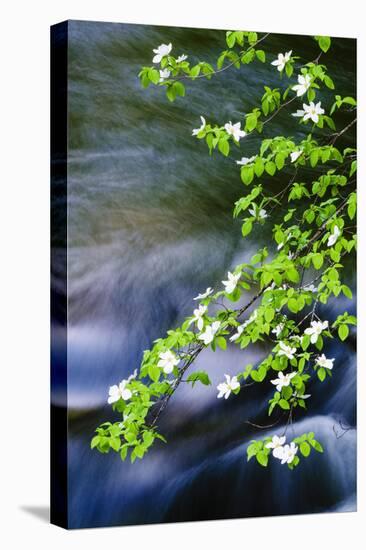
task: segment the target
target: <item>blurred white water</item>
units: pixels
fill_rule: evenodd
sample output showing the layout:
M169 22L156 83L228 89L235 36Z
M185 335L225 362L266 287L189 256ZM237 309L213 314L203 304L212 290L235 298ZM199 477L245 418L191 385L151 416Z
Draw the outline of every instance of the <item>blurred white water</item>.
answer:
M311 387L310 417L296 421L294 430L313 430L326 448L325 455L311 457L294 473L275 464L267 470L245 459L246 442L254 435L246 420L269 424L266 408L271 388L250 388L229 401L217 400L216 386L225 373L233 374L250 362L257 363L267 350L258 346L242 352L232 344L225 353L204 351L193 368L209 371L213 386L180 387L162 419L162 430L168 439L168 445L158 444L140 464L122 463L117 455L102 456L88 448L95 426L112 413L106 403L108 388L138 367L143 350L193 310L192 297L210 286L219 285L231 266L250 257L254 249L271 243L268 224L253 233L252 242L243 246L239 221L232 220L232 205L243 192L235 159L255 153L261 136L247 141L229 158L209 157L203 144L190 137L202 113L211 121L239 118L253 106L263 92L262 75L271 86L279 86L278 74L259 64L246 67L245 72L232 70L210 81L199 80L187 87L187 97L171 105L158 89L141 90L137 75L141 66L150 63L151 49L162 42L172 41L177 51L213 60L223 47L223 32L74 22L70 25L69 78L69 117L70 137L68 175L68 404L70 409L69 442L69 513L72 526L77 527L338 510L355 506L355 430L350 430L337 440L332 427L340 420L355 426L355 358L353 348L332 344L327 352L338 358L334 374L320 389L317 383ZM352 95L352 43L340 39L328 63L345 95ZM295 38L275 34L266 44L269 52L290 50ZM297 37L296 48L305 59L313 59L316 46L305 37ZM270 132L293 133L292 120L283 112ZM338 60L340 55L349 62L339 71ZM268 184L278 188L283 183L274 177ZM335 315L330 305L325 314Z

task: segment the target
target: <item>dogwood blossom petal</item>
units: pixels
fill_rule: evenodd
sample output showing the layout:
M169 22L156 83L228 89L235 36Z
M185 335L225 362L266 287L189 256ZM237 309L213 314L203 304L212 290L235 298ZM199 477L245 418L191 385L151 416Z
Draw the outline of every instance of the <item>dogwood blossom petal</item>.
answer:
M172 44L171 43L167 45L166 44L162 44L152 51L156 54L153 59L153 63L160 63L163 58L169 54L172 48Z
M211 294L213 293L213 289L210 287L208 287L204 293L200 294L197 295L199 296L194 297L193 300L201 300L206 298Z
M316 364L321 367L326 368L330 370L332 370L334 365L333 364L335 360L335 358L330 359L326 358L325 354L321 354L323 355L317 357L316 360Z
M219 391L218 398L224 397L227 400L230 395L230 393L240 387L240 383L238 381L236 376L230 377L229 375L225 374L226 382L221 383L216 387Z
M205 331L198 336L198 339L202 340L206 346L207 345L209 344L213 341L214 337L220 326L220 321L216 321L210 325L206 326Z
M223 286L224 285L226 293L231 294L235 289L239 280L241 275L240 273L236 274L232 274L231 272L228 272L228 278L226 281L222 281Z
M292 49L291 51L284 53L286 54L279 53L277 59L270 63L272 64L270 65L277 66L278 71L280 71L280 72L284 69L286 64L290 59L292 53Z
M301 156L303 151L301 150L299 151L295 151L290 154L291 162L292 163L294 162Z
M327 244L328 247L332 246L335 244L339 237L341 233L341 232L337 225L335 225L332 233L329 237Z
M293 90L296 91L298 97L299 97L306 93L309 88L311 84L311 78L309 74L301 75L303 74L299 75L298 76L298 84L292 87Z
M237 159L236 164L244 166L245 165L252 163L257 157L257 155L255 155L249 158L247 157L243 157L238 161Z
M192 136L195 136L204 129L206 125L206 121L204 117L202 116L200 116L201 122L202 123L200 127L200 128L192 130Z
M239 122L233 124L230 120L228 124L227 122L224 126L224 127L227 133L233 137L235 141L239 142L241 138L246 136L246 132L242 130L241 129L241 123Z
M171 350L166 350L168 351L162 352L159 355L159 359L157 366L163 369L164 373L169 374L174 371L174 367L178 365L180 360Z
M290 360L294 358L294 354L296 353L296 348L294 348L285 344L283 341L279 342L279 349L278 354L279 356L283 355L290 359Z
M310 325L304 332L306 335L310 336L310 340L312 344L316 343L323 330L326 330L328 327L328 321L312 321Z
M169 78L170 74L171 74L169 70L168 69L164 69L159 71L160 77L159 82L163 82L165 79Z

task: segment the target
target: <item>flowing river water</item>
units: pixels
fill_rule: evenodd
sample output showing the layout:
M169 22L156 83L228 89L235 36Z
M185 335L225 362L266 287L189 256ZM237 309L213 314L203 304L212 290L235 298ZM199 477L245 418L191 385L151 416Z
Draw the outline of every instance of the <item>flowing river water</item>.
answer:
M264 85L280 86L279 73L272 67L256 62L239 70L231 68L211 80L201 79L187 85L187 95L171 105L160 88L142 89L137 76L141 66L151 64L152 48L172 41L175 53L214 63L224 46L225 32L74 21L69 24L68 283L69 287L68 315L69 493L69 519L71 528L138 523L243 517L356 509L356 437L355 433L356 365L353 337L342 346L335 341L326 351L336 359L333 377L310 386L309 415L299 415L293 426L293 433L313 430L326 449L324 455L311 456L293 473L276 462L265 469L245 459L246 443L257 433L245 420L267 424L266 405L272 388L254 386L227 401L217 399L216 386L226 373L233 374L250 362L257 363L269 349L261 345L242 351L231 344L226 352L202 352L195 367L209 371L213 386L179 387L163 416L161 428L169 444L157 443L142 462L123 464L117 454L102 455L90 449L90 439L97 424L111 417L111 409L106 404L108 387L130 374L140 363L142 351L193 310L192 297L209 286L219 285L229 268L249 258L258 246L270 245L269 224L252 233L251 241L241 239L240 222L232 218L233 203L244 191L234 159L255 154L262 136L251 137L226 159L219 155L209 156L204 145L191 137L192 128L199 127L201 114L211 121L236 121L257 104ZM331 52L324 57L341 95L355 95L355 41L335 38ZM319 51L311 37L272 35L262 44L269 56L292 49L306 61L314 59ZM268 125L268 135L294 135L295 124L286 109ZM342 298L322 310L331 320L342 305L353 313L356 305ZM271 189L282 188L284 174L278 179L268 178ZM349 284L354 286L354 265L347 266ZM330 94L323 96L329 110Z

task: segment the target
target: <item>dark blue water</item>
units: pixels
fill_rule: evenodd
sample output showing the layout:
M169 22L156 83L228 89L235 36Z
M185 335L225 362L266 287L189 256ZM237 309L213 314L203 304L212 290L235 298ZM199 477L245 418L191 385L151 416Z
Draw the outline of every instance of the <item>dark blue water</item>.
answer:
M232 204L243 192L234 158L255 153L262 138L252 137L244 142L240 151L227 160L220 156L209 157L204 146L190 137L201 115L214 122L234 121L256 105L264 84L279 85L278 72L258 62L239 71L232 69L209 81L201 79L187 86L187 97L170 104L159 89L142 90L137 75L142 65L150 65L153 48L163 42L173 42L174 52L213 62L224 47L224 32L75 22L70 24L69 75L69 204L68 208L69 284L68 400L70 409L69 482L69 520L72 527L98 526L147 522L178 521L355 509L355 431L351 428L338 440L333 429L341 418L346 425L355 425L355 357L352 341L340 347L337 343L327 351L337 358L333 378L311 388L311 413L294 424L295 433L313 429L326 448L325 455L311 457L294 473L274 463L266 470L245 460L246 443L255 433L244 421L268 422L265 411L270 388L251 388L225 403L217 400L215 387L225 373L234 373L248 362L258 362L267 350L258 346L242 352L232 345L226 352L202 352L195 367L209 370L213 387L180 387L162 419L161 426L170 443L156 445L144 460L131 466L114 454L103 456L90 451L89 444L94 428L112 413L106 402L108 387L130 373L140 363L142 351L193 310L192 297L208 286L219 283L229 268L251 256L255 248L268 243L270 236L265 230L254 234L251 244L241 242L240 223L232 218ZM354 41L337 39L325 62L332 71L341 95L354 94ZM316 57L318 47L310 38L273 35L262 47L273 54L293 49L307 61ZM275 119L270 134L293 132L292 119L286 111ZM336 315L335 305L330 305L324 313L331 318ZM270 180L267 185L278 186L282 181ZM348 270L350 280L354 277L351 265ZM329 110L329 95L323 99Z

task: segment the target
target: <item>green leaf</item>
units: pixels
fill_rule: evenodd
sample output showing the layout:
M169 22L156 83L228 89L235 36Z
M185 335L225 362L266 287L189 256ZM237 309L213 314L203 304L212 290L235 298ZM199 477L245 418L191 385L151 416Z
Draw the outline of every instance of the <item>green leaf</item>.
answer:
M264 163L261 157L257 157L257 158L255 161L254 167L254 171L257 177L259 177L263 174L264 170Z
M322 446L319 442L314 439L309 440L309 441L312 447L317 451L321 453L324 451Z
M265 379L267 372L267 371L266 367L262 365L262 366L259 367L258 370L251 370L250 373L251 378L256 382L261 382Z
M268 174L272 176L275 174L276 170L276 166L274 162L270 161L267 161L265 165L265 170Z
M291 409L290 408L290 404L289 406L288 400L287 402L285 399L280 399L279 401L279 405L282 409L287 410Z
M310 343L310 339L309 335L305 334L302 336L301 345L301 346L304 351L309 347Z
M151 379L155 382L157 382L159 379L161 372L160 368L155 365L149 365L148 370L148 374Z
M285 157L285 154L280 152L276 154L275 161L276 166L280 171L283 167L285 162L286 155Z
M256 442L254 442L250 444L247 449L247 461L249 461L254 455L255 457L259 449L258 448L258 443Z
M353 297L353 295L351 289L346 285L342 285L342 291L345 296L351 300Z
M321 253L317 253L312 256L312 262L314 266L314 268L318 270L322 267L324 259Z
M242 226L242 233L243 237L247 236L252 230L252 222L251 220L247 220Z
M253 61L255 57L255 53L254 49L251 49L244 53L244 54L241 58L242 63L244 64L248 64Z
M324 368L322 366L319 370L318 368L317 374L320 381L323 382L325 380L326 376L326 372Z
M198 372L191 373L187 378L187 382L192 382L192 386L194 386L195 382L199 381L200 382L204 385L211 385L211 381L207 373L203 371L196 371Z
M327 36L319 36L315 38L317 38L319 46L320 47L322 51L326 53L329 49L331 44L331 38Z
M286 278L290 281L295 283L299 281L299 274L297 270L293 267L286 270Z
M127 446L123 446L121 449L120 454L120 456L123 461L125 460L127 456L128 448Z
M338 334L339 338L343 341L348 337L349 333L349 329L347 325L345 324L341 324L338 329Z
M293 313L297 313L298 311L297 299L293 298L290 298L287 304L289 310Z
M354 160L351 165L349 176L350 178L354 174L357 169L357 162L358 161Z
M230 150L230 146L228 140L225 138L220 138L218 145L219 150L224 156L228 156Z
M315 167L318 162L319 158L319 152L317 149L313 149L310 154L310 163L311 167Z
M330 89L334 89L335 88L333 80L327 75L325 75L324 80L325 85Z
M91 441L91 449L95 448L99 443L100 441L100 437L101 436L97 435L93 437Z
M264 316L266 321L266 322L270 323L273 319L275 315L275 311L273 308L267 307L269 308L266 308Z
M268 456L266 452L262 450L256 454L256 458L258 462L261 466L266 467L268 464Z
M256 55L259 61L262 61L260 62L265 63L266 58L265 53L263 50L256 50Z
M247 185L248 185L253 181L254 177L254 170L253 166L243 166L241 169L241 178L244 184Z
M160 79L160 75L158 70L154 68L150 68L148 72L148 76L149 80L155 84L158 84Z
M301 454L305 457L309 456L311 449L310 444L305 441L300 444L300 450Z
M119 451L121 444L120 438L118 437L113 437L115 438L110 438L110 447L117 452Z
M143 458L145 451L144 447L142 445L138 445L134 448L134 452L136 456L136 457L141 458L139 459Z
M257 124L257 118L255 114L251 113L246 118L246 130L250 132L251 131L252 131L256 128Z
M180 82L175 81L173 85L173 88L177 96L178 95L184 97L185 95L185 89L184 85Z
M175 100L176 96L176 92L173 85L169 85L171 86L168 86L166 91L166 95L169 100L169 101L173 102Z
M227 344L226 339L222 336L220 336L215 339L216 343L222 350L226 350L227 346Z
M235 32L231 31L228 31L226 34L226 42L229 48L233 48L235 44L236 40Z

